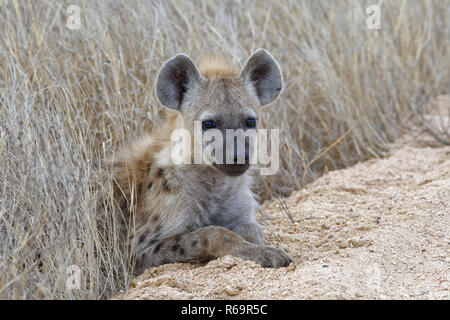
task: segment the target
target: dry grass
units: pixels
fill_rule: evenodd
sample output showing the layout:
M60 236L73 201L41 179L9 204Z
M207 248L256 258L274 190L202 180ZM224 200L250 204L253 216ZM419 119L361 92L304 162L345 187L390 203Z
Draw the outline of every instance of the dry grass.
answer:
M278 59L283 70L286 86L280 100L264 115L271 128L282 128L281 169L277 176L260 178L256 191L263 199L286 194L328 170L344 167L359 161L384 155L387 143L397 137L399 125L410 119L418 103L449 91L450 1L380 1L382 30L367 30L365 9L368 1L165 1L4 1L0 2L0 247L0 298L103 298L125 286L129 280L129 261L121 252L116 215L105 221L107 232L99 234L92 195L89 191L90 161L104 157L125 141L152 127L160 118L160 109L153 89L156 72L164 60L181 51L195 58L202 53L213 52L232 57L240 65L255 48L265 47ZM66 290L66 267L77 264L82 270L81 290ZM81 6L81 30L71 30L66 27L66 9L70 3Z

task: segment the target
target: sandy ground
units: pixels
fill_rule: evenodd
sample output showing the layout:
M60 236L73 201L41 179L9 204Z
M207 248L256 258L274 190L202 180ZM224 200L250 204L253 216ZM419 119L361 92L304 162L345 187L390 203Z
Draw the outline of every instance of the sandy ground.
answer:
M229 256L202 265L194 264L171 264L149 269L133 281L132 286L124 295L124 299L391 299L449 299L450 247L450 147L432 147L403 139L400 146L394 147L387 159L374 159L347 169L330 172L291 197L266 203L258 216L264 230L267 244L285 249L295 260L288 268L274 269L265 269L253 263Z

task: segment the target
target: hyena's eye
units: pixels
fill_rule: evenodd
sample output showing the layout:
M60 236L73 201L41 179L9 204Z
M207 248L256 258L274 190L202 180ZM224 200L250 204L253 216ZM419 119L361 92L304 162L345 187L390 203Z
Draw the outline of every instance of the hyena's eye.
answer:
M256 126L256 120L254 118L250 118L246 120L246 124L248 128L255 128Z
M207 120L202 122L202 127L204 131L205 129L205 131L209 129L215 128L216 126L215 122L210 120Z

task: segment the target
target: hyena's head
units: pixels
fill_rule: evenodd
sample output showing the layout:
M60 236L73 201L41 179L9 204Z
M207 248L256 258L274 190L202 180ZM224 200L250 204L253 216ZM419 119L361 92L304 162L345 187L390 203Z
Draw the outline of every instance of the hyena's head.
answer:
M210 58L200 62L198 68L188 56L184 54L177 55L166 62L159 72L156 84L156 93L161 103L168 108L181 112L184 120L185 127L193 138L202 140L197 146L201 145L204 153L209 153L211 159L207 164L213 166L229 176L237 176L242 174L249 168L255 153L254 144L249 141L251 136L255 134L258 123L257 112L259 107L269 104L277 98L282 88L282 76L279 66L272 56L265 49L258 49L248 60L240 72L234 69L230 64L223 60Z

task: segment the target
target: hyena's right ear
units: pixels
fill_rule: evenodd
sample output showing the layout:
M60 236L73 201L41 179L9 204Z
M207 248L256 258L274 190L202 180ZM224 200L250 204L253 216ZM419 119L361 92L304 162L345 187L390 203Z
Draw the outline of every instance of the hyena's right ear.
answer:
M156 85L156 93L159 100L163 105L171 109L180 111L182 103L185 98L186 92L198 86L201 82L201 78L200 74L192 60L186 54L179 54L165 62L158 74Z
M278 64L269 52L263 49L259 49L251 55L240 75L246 85L254 92L262 106L269 104L275 100L279 95L283 84L282 74Z

